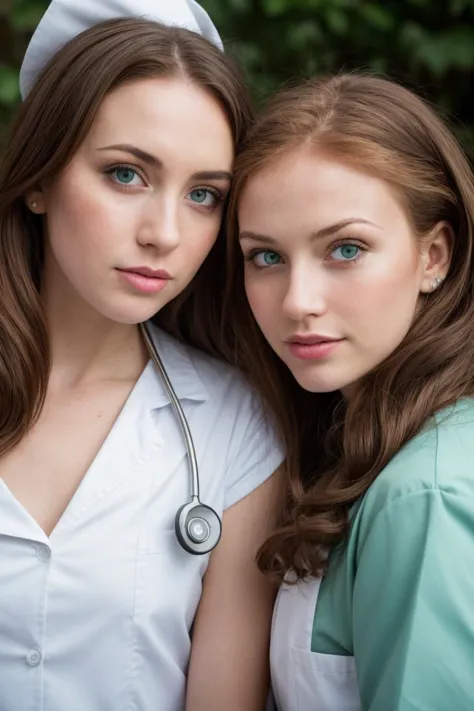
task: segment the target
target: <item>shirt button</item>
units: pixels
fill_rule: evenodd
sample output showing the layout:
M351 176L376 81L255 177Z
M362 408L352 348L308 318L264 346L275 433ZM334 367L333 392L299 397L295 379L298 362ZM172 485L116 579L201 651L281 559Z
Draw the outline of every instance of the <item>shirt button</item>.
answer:
M36 547L36 555L39 560L43 562L45 562L49 560L51 556L51 551L49 547L43 544L41 544Z
M36 649L32 649L27 653L26 658L26 662L31 666L37 666L40 662L42 658L42 656L40 651Z

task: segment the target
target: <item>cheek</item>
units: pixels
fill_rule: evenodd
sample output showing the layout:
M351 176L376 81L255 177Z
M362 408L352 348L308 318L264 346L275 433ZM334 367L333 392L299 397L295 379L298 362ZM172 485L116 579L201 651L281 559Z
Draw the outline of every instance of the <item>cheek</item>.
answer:
M252 272L252 267L247 267L245 273L245 289L250 308L256 320L264 334L267 335L271 329L271 324L275 322L275 312L278 308L278 300L275 294L271 295L271 285L263 278L258 278L259 276Z
M372 296L377 295L379 307L383 307L389 311L400 312L405 311L408 319L413 316L414 305L419 294L420 285L420 281L418 265L415 261L399 261L378 278L376 277L371 286Z
M83 250L88 247L93 248L95 252L105 245L109 234L114 240L124 223L124 215L110 204L107 198L106 191L102 191L102 186L95 183L88 186L86 181L78 179L74 174L64 176L60 184L47 197L47 224L49 238L53 248L74 252L81 250L84 257ZM63 239L67 234L67 240Z
M344 306L347 324L363 331L366 344L379 342L381 347L385 341L388 348L396 347L406 334L414 318L419 292L419 280L417 264L413 262L399 262L387 268L373 271L370 275L366 274L363 279L356 277L345 295L340 295L344 302Z

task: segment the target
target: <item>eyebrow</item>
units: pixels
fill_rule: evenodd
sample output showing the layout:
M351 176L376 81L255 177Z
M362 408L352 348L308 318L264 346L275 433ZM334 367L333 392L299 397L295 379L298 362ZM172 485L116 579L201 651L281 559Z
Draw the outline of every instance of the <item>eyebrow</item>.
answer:
M331 236L346 227L353 224L364 224L372 226L378 229L382 229L381 227L369 221L362 218L349 218L312 233L311 240L319 239ZM270 236L249 231L242 231L239 236L239 240L252 240L273 245L277 243L276 239Z
M159 169L163 168L163 162L157 157L135 146L128 144L114 144L97 149L100 151L115 150L131 154L139 160L149 165L154 168ZM191 177L192 180L225 180L229 182L232 180L232 173L220 170L212 170L208 171L201 171L194 173Z

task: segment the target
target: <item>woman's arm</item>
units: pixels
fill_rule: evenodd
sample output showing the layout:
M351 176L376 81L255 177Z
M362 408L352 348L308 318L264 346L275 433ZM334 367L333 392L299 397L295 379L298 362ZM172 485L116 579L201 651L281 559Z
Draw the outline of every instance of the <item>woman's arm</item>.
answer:
M472 485L460 492L452 485L445 489L436 487L417 490L397 498L378 514L360 550L353 599L354 631L354 653L363 711L455 711L470 711L474 706L474 491Z
M263 711L269 688L269 670L268 655L271 620L276 589L259 571L255 562L256 553L275 524L282 497L282 468L250 494L229 508L224 514L222 539L211 557L204 581L203 594L195 621L188 684L186 711Z

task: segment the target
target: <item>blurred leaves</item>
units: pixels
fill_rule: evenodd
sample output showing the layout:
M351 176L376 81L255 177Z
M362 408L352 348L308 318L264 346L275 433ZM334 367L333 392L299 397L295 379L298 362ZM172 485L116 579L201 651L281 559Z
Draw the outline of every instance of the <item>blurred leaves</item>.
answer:
M259 102L290 78L344 70L364 69L390 76L413 88L438 105L443 112L456 121L459 136L469 151L474 139L474 111L471 96L474 65L474 0L226 0L200 0L215 20L226 42L227 49L237 57L243 66L256 98Z
M20 99L20 95L18 83L18 76L16 71L11 67L0 65L0 103L8 106L16 103Z
M361 68L388 75L418 90L448 114L457 118L460 136L468 148L474 137L474 113L471 95L474 64L474 0L200 0L202 5L209 11L224 38L227 50L236 56L243 66L257 101L261 101L291 77ZM31 33L49 4L47 0L0 0L0 133L18 102L17 72Z
M435 75L441 78L451 70L472 71L474 64L474 27L459 26L432 36L425 36L423 42L413 47L413 54L415 62L425 66Z
M28 0L13 0L10 4L12 9L9 14L11 27L14 31L28 31L36 27L49 3L44 1Z

